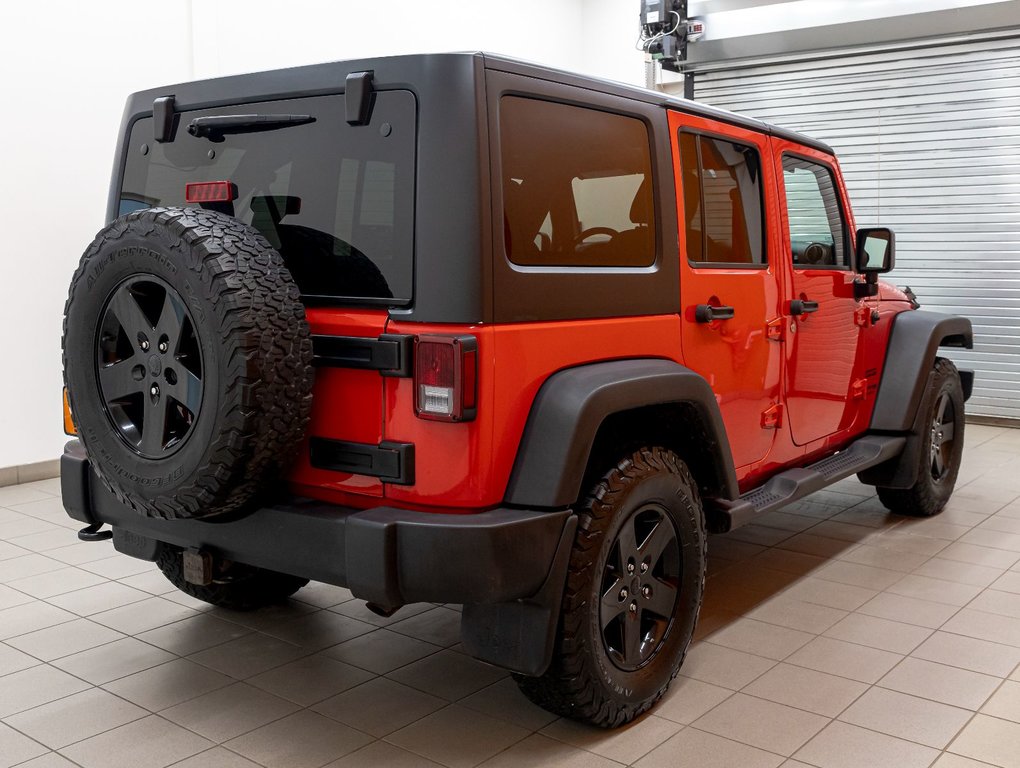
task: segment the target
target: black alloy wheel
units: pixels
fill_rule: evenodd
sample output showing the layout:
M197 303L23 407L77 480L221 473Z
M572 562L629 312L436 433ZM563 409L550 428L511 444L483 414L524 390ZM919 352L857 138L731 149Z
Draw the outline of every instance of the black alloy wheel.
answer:
M941 481L949 474L954 448L956 413L952 400L948 392L942 391L937 399L934 410L934 417L930 430L930 468L932 479L937 482Z
M191 314L179 293L156 275L135 275L122 281L111 293L102 312L96 344L96 376L105 412L122 439L141 456L151 459L165 458L179 450L189 436L201 410L204 390L202 352Z
M676 528L671 518L660 506L653 504L638 509L623 523L617 535L603 572L600 609L600 625L606 653L617 667L626 671L634 671L648 663L661 647L670 627L680 592L681 557Z

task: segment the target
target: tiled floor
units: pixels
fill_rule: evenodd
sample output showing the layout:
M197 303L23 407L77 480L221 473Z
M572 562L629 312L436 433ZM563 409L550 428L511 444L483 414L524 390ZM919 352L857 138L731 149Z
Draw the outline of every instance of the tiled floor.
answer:
M971 425L959 488L947 510L937 519L911 520L887 515L869 488L851 480L711 543L710 576L697 642L667 698L651 714L613 733L558 719L525 702L508 676L459 652L457 611L445 606L414 605L385 620L370 613L344 589L311 584L286 605L243 615L214 609L176 592L150 564L116 554L108 544L79 544L58 500L56 480L0 488L0 768L78 766L87 768L208 767L349 768L435 766L637 766L878 768L1020 766L1020 431Z

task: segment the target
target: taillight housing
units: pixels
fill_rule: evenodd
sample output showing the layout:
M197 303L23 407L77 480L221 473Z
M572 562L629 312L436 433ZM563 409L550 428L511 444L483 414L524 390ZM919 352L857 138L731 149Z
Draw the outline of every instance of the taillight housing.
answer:
M439 421L456 422L471 421L476 415L478 361L477 340L472 336L420 335L415 340L414 384L415 388L415 412L419 418Z

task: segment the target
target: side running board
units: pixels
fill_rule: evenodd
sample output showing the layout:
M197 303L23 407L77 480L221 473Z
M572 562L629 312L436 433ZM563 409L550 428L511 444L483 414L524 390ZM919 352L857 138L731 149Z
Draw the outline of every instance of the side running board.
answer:
M895 457L903 451L906 441L905 436L865 436L855 441L842 451L806 467L787 470L774 476L762 485L742 495L735 501L720 499L712 500L715 514L712 528L714 532L726 532L751 522L755 517L774 511L851 475Z

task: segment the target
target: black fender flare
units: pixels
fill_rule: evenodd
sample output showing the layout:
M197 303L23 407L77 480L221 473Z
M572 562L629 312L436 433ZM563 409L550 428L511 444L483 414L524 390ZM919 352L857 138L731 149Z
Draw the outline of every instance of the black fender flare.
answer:
M895 316L887 347L885 363L870 426L871 430L883 432L906 432L912 430L939 347L957 347L970 349L974 346L971 322L968 318L920 310L902 311ZM961 371L965 395L969 396L972 386L973 372Z
M722 498L735 499L739 494L729 443L717 401L707 381L699 374L671 360L642 358L600 362L562 370L550 376L542 385L534 400L521 440L505 497L508 504L529 507L565 507L573 504L579 496L592 445L602 423L608 416L641 407L677 403L689 404L697 410L707 439L703 448L710 455L716 478L710 491Z

